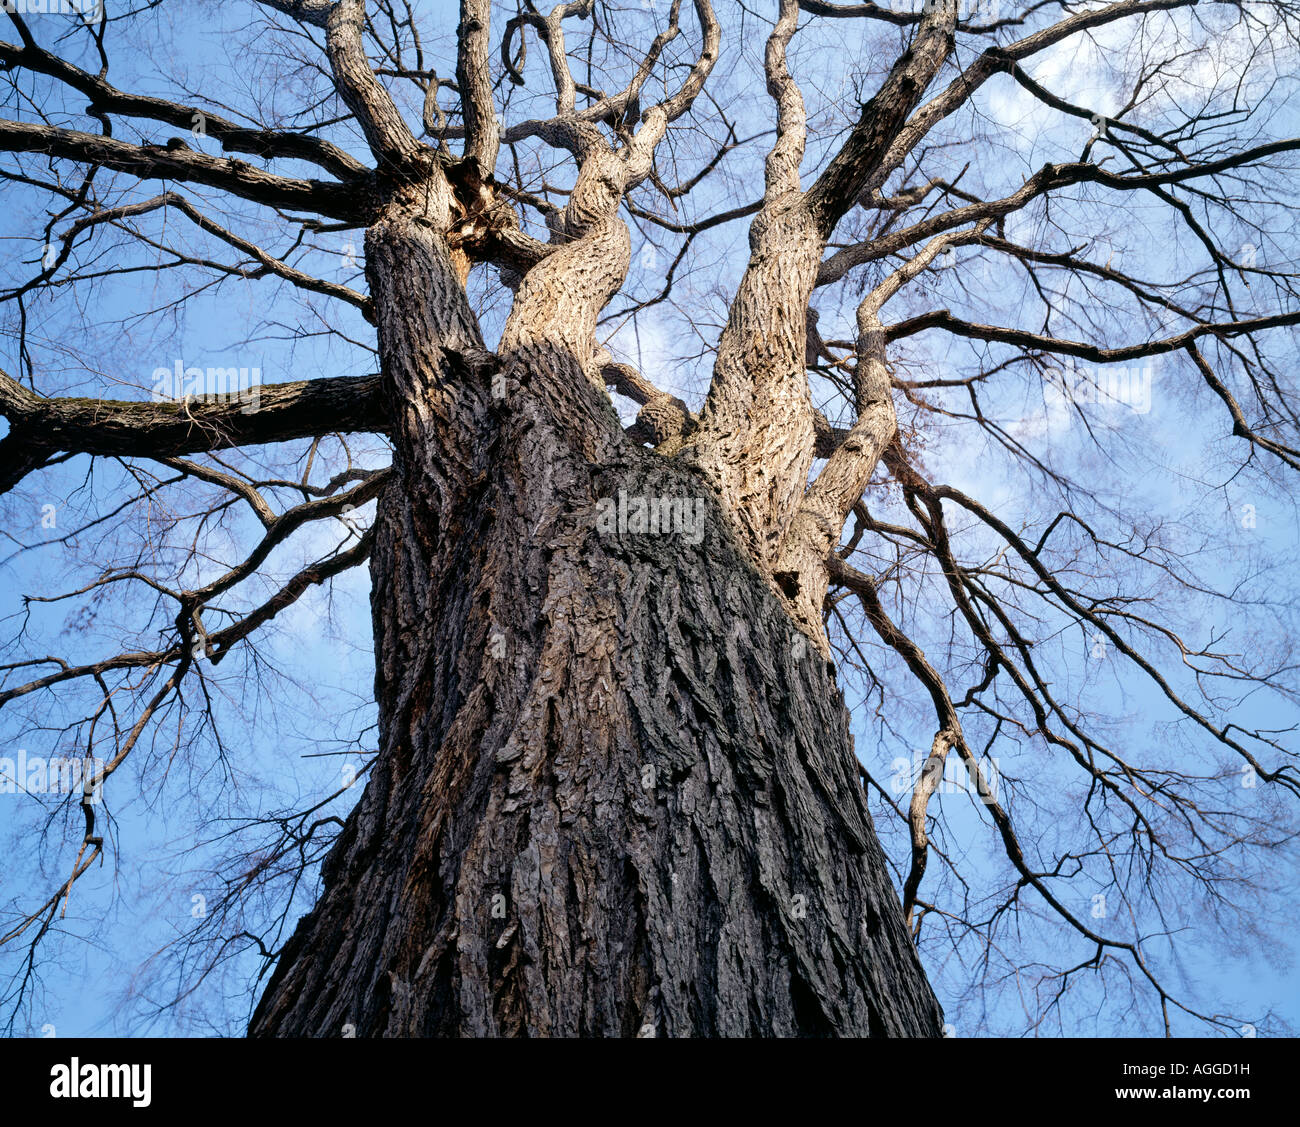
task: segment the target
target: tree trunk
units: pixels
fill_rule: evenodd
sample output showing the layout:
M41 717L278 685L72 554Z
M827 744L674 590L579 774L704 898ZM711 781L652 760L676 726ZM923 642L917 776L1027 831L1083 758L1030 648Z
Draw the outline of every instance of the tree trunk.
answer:
M794 625L744 548L701 472L628 441L590 364L595 314L621 280L629 248L615 200L562 232L569 241L526 275L496 358L483 354L476 330L443 289L456 268L429 228L398 214L368 232L367 250L385 372L395 395L395 476L380 502L372 571L381 743L364 794L324 867L324 894L287 944L250 1025L252 1035L462 1036L938 1035L941 1013L912 947L860 787L844 705L825 657ZM642 501L675 498L666 533L637 525Z

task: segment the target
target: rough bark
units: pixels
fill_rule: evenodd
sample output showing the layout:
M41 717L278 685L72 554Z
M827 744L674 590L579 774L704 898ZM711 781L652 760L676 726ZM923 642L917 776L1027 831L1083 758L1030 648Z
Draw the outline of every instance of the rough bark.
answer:
M65 397L50 399L38 396L0 369L0 409L9 424L11 435L21 439L28 449L48 453L67 450L106 456L168 456L319 435L323 433L356 431L385 432L389 424L382 380L376 376L320 378L314 380L249 386L246 394L157 402ZM258 396L254 407L248 398L252 391Z
M389 492L373 559L384 751L326 871L324 896L290 941L251 1025L252 1034L336 1036L350 1023L358 1035L860 1035L935 1035L940 1012L916 960L859 785L844 706L827 663L794 627L731 536L719 509L692 474L632 445L594 469L571 449L557 421L527 409L496 452L480 497L466 499L460 537L424 557L412 501L399 486ZM595 502L622 489L636 496L699 496L706 512L704 537L601 534Z
M603 386L606 358L592 346L596 314L623 280L630 249L617 204L636 167L599 149L589 154L568 208L556 221L566 240L523 279L496 357L484 353L452 261L430 224L414 222L403 204L367 233L367 257L384 367L394 394L394 473L380 503L371 558L381 744L363 795L324 869L324 893L285 948L249 1028L253 1035L481 1035L937 1035L941 1015L910 941L860 787L846 712L829 664L783 609L703 473L637 445L624 435ZM678 499L692 519L666 534L608 527L609 505L621 496ZM409 196L451 211L444 196L420 189Z
M240 266L181 255L183 262L248 280L271 276L359 309L378 328L380 375L268 385L256 397L163 402L44 397L0 371L0 492L76 454L148 459L249 503L265 533L243 562L198 589L173 592L151 575L113 570L78 594L130 578L179 601L174 638L82 666L51 656L18 663L47 670L0 692L0 703L114 671L176 666L106 770L112 772L202 651L214 665L314 585L370 560L380 741L364 792L324 869L324 895L287 944L251 1024L253 1034L826 1034L936 1034L941 1017L907 935L928 855L927 804L950 751L980 778L944 678L886 613L873 578L845 560L872 523L864 507L848 548L842 530L882 458L903 488L972 637L990 657L976 696L1004 673L1037 715L1062 714L1038 674L1021 676L972 607L943 519L945 500L992 529L1067 613L1098 630L1186 715L1267 781L1282 778L1189 704L994 514L950 487L926 483L908 464L898 436L887 345L925 331L1103 364L1182 351L1232 419L1232 432L1296 468L1300 453L1261 432L1197 343L1297 324L1295 311L1207 322L1161 298L1190 328L1115 348L931 311L895 322L881 308L942 253L964 245L1120 286L1149 306L1151 285L1081 256L992 237L989 226L1073 186L1151 194L1193 220L1173 194L1300 150L1300 139L1273 138L1237 152L1185 153L1128 119L1109 123L1169 158L1122 172L1092 155L1043 167L997 200L933 177L917 184L930 134L1000 73L1053 112L1085 122L1096 115L1045 88L1023 69L1043 49L1119 20L1175 11L1197 0L1112 0L978 49L969 23L955 0L894 14L877 5L781 0L763 61L777 122L760 198L690 223L671 223L631 201L671 123L689 111L719 57L720 29L709 0L692 0L698 51L666 56L687 5L675 0L621 89L607 94L573 78L564 21L609 18L589 0L520 8L501 36L501 69L491 62L490 0L460 0L455 83L403 66L358 0L258 0L324 35L326 59L345 112L296 132L124 90L48 51L15 19L20 44L0 43L0 69L52 79L99 129L0 119L0 152L44 157L56 179L10 176L71 206L47 213L53 258L6 299L88 281L73 252L109 225L178 255L126 221L170 209L240 254ZM719 339L708 397L697 412L594 344L599 314L625 280L631 246L618 208L686 237L753 214L747 263ZM862 795L823 623L829 582L856 597L874 632L930 693L939 725L908 813L913 851L900 911ZM827 19L872 18L908 28L906 46L806 189L804 103L785 56L803 10ZM345 471L279 515L253 482L183 456L356 429L392 438L392 471ZM302 271L299 238L280 260L172 189L108 207L100 175L198 186L273 210L300 235L366 228L368 293ZM252 610L207 634L201 616L308 521L335 518L378 496L376 524L356 541L293 573ZM811 295L870 262L889 264L858 310L854 362L832 354L808 317ZM535 139L573 156L580 170L565 207L494 177L500 149ZM522 86L527 35L545 49L554 86L554 115L504 124L494 73ZM1085 940L1127 951L1161 994L1136 945L1102 937L1075 918L1027 864L1008 817L986 788L979 791L1014 869ZM464 292L472 264L491 263L516 298L499 348L489 352ZM807 371L825 359L854 382L854 417L835 427L811 402ZM673 501L690 527L616 530L602 524L616 499ZM889 217L868 238L826 254L841 220L856 205ZM424 144L380 77L425 82ZM1228 277L1285 280L1285 272L1237 264L1203 235L1225 296ZM642 406L635 426L622 430L605 391L609 383ZM545 244L521 228L513 203L535 206L551 233ZM682 198L741 140L730 137L704 169L663 195ZM192 126L222 145L219 156L171 135ZM369 162L314 134L363 137ZM449 85L460 101L449 117L437 100ZM1046 740L1075 750L1041 722Z

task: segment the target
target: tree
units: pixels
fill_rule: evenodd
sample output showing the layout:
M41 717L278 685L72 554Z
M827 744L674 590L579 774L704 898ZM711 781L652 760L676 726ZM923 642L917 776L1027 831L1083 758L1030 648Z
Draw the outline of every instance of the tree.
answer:
M235 953L252 952L268 974L248 1027L252 1035L939 1035L944 1019L921 962L936 945L972 969L972 1005L1014 973L1033 1028L1121 983L1171 1031L1185 1018L1234 1031L1247 1017L1195 1005L1170 980L1186 889L1223 914L1268 911L1295 833L1296 760L1276 719L1295 701L1284 593L1246 545L1190 540L1206 509L1171 516L1088 474L1152 452L1131 428L1158 390L1165 408L1262 507L1280 504L1300 453L1284 330L1300 321L1294 300L1292 80L1298 13L1287 2L853 5L781 0L774 12L571 0L548 11L462 0L454 35L393 0L260 0L265 25L224 27L232 50L270 55L269 74L133 94L108 76L149 13L9 14L16 43L0 43L10 110L0 129L7 189L44 208L37 260L4 291L16 373L0 380L0 479L25 529L43 477L75 473L94 501L65 546L101 536L72 588L23 598L8 645L0 704L86 768L83 788L50 788L48 823L78 817L70 870L38 899L15 898L2 938L18 959L5 999L16 1016L76 885L103 859L116 775L131 758L238 776L214 697L251 716L267 631L317 586L368 565L376 709L359 801L349 785L244 822L270 836L226 870L216 908L173 946L194 959L180 999ZM143 276L180 287L150 313L178 333L182 308L222 282L286 283L303 294L300 320L278 326L311 361L346 361L286 382L175 362L134 392L89 323L80 342L51 330L74 299ZM116 607L120 653L60 652L47 644L46 602ZM1168 722L1163 757L1142 751L1107 712L1138 677ZM880 747L930 745L889 784L856 758L846 690ZM957 451L1032 492L986 501L938 475ZM1109 71L1087 100L1053 89L1063 52L1098 48ZM1243 655L1199 626L1200 605L1225 600L1257 626ZM663 352L701 379L674 390L672 366L633 355L657 312L682 332ZM1008 951L1007 922L1024 914L1061 945L1053 963ZM1019 98L1040 117L1032 165L989 100ZM975 818L931 809L958 763ZM285 917L318 863L322 887L291 935ZM873 793L892 835L901 902L867 802ZM1001 856L963 866L972 825ZM255 920L251 889L280 889L278 908ZM345 283L327 277L324 253L344 241ZM230 315L251 341L256 309ZM732 272L724 241L748 237ZM1123 667L1108 687L1090 669Z

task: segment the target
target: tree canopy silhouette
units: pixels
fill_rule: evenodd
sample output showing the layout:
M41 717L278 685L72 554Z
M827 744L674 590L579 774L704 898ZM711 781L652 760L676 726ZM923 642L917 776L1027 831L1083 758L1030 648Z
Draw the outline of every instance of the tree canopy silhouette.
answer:
M607 3L461 0L457 17L397 0L254 0L211 8L6 2L0 159L7 208L0 463L7 538L0 800L16 860L0 920L8 1028L37 1023L44 949L91 936L138 967L121 999L135 1028L245 1025L253 1035L851 1035L1056 1031L1269 1032L1280 1016L1187 964L1247 945L1272 950L1293 889L1297 800L1293 476L1300 466L1295 357L1300 8L1284 0L951 0ZM144 845L168 856L141 906L126 907ZM143 950L111 925L125 913L167 922Z

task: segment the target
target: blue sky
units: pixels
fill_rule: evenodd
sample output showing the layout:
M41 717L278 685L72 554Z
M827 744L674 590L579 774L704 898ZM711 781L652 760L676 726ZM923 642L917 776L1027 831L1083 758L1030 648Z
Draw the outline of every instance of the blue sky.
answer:
M175 1008L159 1010L186 978L170 941L193 934L238 860L251 867L268 842L253 820L320 802L362 769L373 742L368 581L360 570L309 593L258 637L258 656L239 651L186 687L187 698L208 689L215 729L169 715L109 783L110 859L78 882L66 914L42 948L40 979L15 1033L236 1033L247 1018L255 956L239 947ZM1093 496L1037 479L970 423L928 412L922 420L926 471L985 502L1015 529L1037 537L1063 505L1075 505L1113 536L1151 535L1221 599L1178 592L1158 569L1140 568L1123 582L1194 646L1276 660L1289 689L1298 524L1289 482L1258 461L1246 467L1219 406L1176 359L1150 359L1150 410L1097 406L1087 413L1102 441L1094 445L1081 419L1053 413L1039 374L1013 368L987 391L986 409ZM372 332L354 310L268 280L228 280L206 290L207 273L182 267L120 275L44 292L28 301L29 343L42 393L147 398L154 369L175 364L257 367L266 382L373 371ZM80 458L30 479L5 499L2 618L9 631L27 615L22 653L98 657L127 646L156 646L169 614L141 592L116 589L97 601L23 605L21 595L76 589L108 559L140 558L165 571L193 526L171 518L201 512L215 492L188 484L116 515L129 483L123 466ZM1158 968L1212 1011L1300 1018L1295 942L1285 923L1294 896L1295 852L1281 847L1223 858L1262 888L1212 927L1210 902L1174 878L1161 888L1165 919L1090 873L1070 886L1070 908L1105 927L1174 932L1173 948L1151 942ZM222 107L254 100L285 114L319 88L312 72L278 73L292 43L247 25L259 9L241 4L163 5L113 29L111 79L123 88ZM1265 811L1269 790L1243 786L1237 764L1208 745L1130 662L1043 609L1036 648L1061 695L1135 762L1210 776L1203 794L1237 814ZM608 310L609 347L697 406L707 383L707 354L746 256L743 221L710 231L681 263L672 300L626 316L627 301L656 294L679 243L639 224L634 229L633 277ZM954 178L974 159L963 186L989 196L1014 186L1046 161L1076 159L1094 127L1045 110L1009 79L996 79L950 124L925 171ZM971 969L969 949L927 937L922 955L957 1036L1025 1031L1039 963L1074 964L1091 953L1027 896L1023 916L998 934L999 955L1016 974ZM1146 279L1200 276L1199 247L1153 201L1080 190L1012 220L1006 237L1060 249L1079 246ZM724 53L715 87L743 144L672 214L644 188L636 199L680 223L751 200L770 111L754 69L767 28L759 15L723 7ZM838 21L801 30L790 58L818 132L804 166L810 178L857 109L854 73L869 92L898 34ZM929 272L885 308L888 323L940 306L975 319L1036 328L1044 315L1025 272L972 247L959 250L950 269ZM870 663L890 688L884 717L864 675L842 665L860 759L882 783L929 745L934 724L925 695L878 646ZM1069 848L1080 819L1079 772L1039 740L995 746L1004 804L1046 855ZM27 904L64 879L79 844L80 812L56 809L44 834L41 809L0 794L0 830L8 850L0 905ZM1122 103L1121 75L1176 25L1153 21L1145 38L1121 27L1054 51L1029 69L1056 93L1107 114ZM956 788L934 798L943 850L961 861L976 903L1005 889L1009 869L984 813ZM1035 1033L1153 1033L1149 993L1132 1007L1112 981L1084 980ZM1166 332L1153 315L1072 283L1062 286L1056 332L1113 346ZM1221 127L1220 143L1296 134L1295 51L1280 49L1245 72L1247 93L1268 92L1269 111ZM41 253L46 195L8 183L0 222L5 286L30 275ZM52 753L89 699L75 693L0 714L0 752ZM891 357L904 379L960 374L1008 354L931 332L899 342ZM947 598L934 568L909 576L894 611L933 657L952 637ZM1231 90L1251 35L1221 28L1214 50L1181 62L1169 99ZM334 522L292 539L269 560L269 578L240 585L227 601L233 612L256 604L283 577L349 537ZM1255 229L1224 220L1215 237L1269 265L1294 270L1294 229L1284 212L1264 206ZM1218 719L1282 731L1297 723L1293 696L1216 685ZM258 532L249 514L235 510L202 532L202 560L186 564L185 581L202 581L236 560ZM299 266L358 287L357 231L312 235ZM312 901L311 880L291 891L282 879L240 901L250 931L283 914L288 929ZM292 234L268 212L222 200L223 221L275 253L287 252ZM107 234L77 254L82 271L158 263L160 254ZM324 443L308 479L320 484L344 464L384 465L379 439ZM826 339L851 337L860 279L814 295ZM306 443L239 453L235 463L274 477L303 477ZM150 235L229 261L234 255L174 218L141 225ZM449 74L454 6L428 5L427 55ZM685 131L670 142L683 177L706 161L719 137ZM480 274L472 281L489 341L501 329L501 288ZM1001 550L990 535L953 513L966 560ZM1195 688L1176 652L1158 640L1151 649L1178 692ZM867 503L884 520L909 520L895 490L872 486ZM1294 386L1294 336L1282 330L1264 345ZM21 374L11 304L0 337L0 368ZM896 864L906 855L902 829L872 803L883 838ZM562 186L573 174L542 152L524 170ZM955 695L975 680L959 637L951 661ZM1261 201L1295 198L1283 174L1253 185ZM517 91L502 111L509 122L541 111ZM955 896L933 859L923 894ZM84 128L76 103L55 101L41 108ZM1238 295L1268 312L1284 299L1262 288ZM1156 98L1137 117L1154 129L1171 108ZM822 382L813 391L839 423L845 411ZM947 411L965 409L959 392L932 393ZM968 735L981 744L989 724L973 715ZM68 51L90 66L84 41L72 38ZM858 566L887 566L869 545ZM630 6L644 28L660 13ZM1104 922L1091 915L1097 895L1107 897ZM160 126L141 139L163 141L176 130ZM42 527L45 505L55 505L56 527ZM357 789L327 807L341 816ZM32 119L11 97L5 114ZM201 204L217 194L184 189Z

